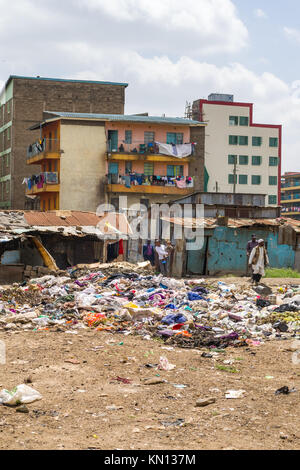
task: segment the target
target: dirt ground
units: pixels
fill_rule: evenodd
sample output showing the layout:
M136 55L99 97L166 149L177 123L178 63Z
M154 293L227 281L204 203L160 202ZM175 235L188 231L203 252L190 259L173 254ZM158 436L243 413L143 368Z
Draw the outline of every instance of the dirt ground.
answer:
M162 342L143 339L137 336L127 336L89 330L79 330L77 334L56 331L0 333L0 340L5 341L7 352L7 364L0 366L0 389L11 389L29 379L33 382L29 384L43 395L43 399L28 406L29 414L17 413L15 408L0 406L0 449L56 449L146 450L259 449L300 450L300 409L299 404L300 382L300 365L292 364L292 340L279 340L262 345L237 349L230 348L216 358L205 358L201 356L204 351L176 349L168 350ZM157 364L162 355L177 367L169 373L146 367L146 364ZM225 398L226 390L246 390L244 398L229 400ZM214 397L216 402L204 408L195 407L197 399ZM275 396L275 391L285 385L298 390L294 393ZM156 377L167 381L154 385L144 385L144 380ZM225 366L235 370L230 372L217 369L229 360L234 360L234 364ZM270 280L265 284L278 286L279 280ZM114 381L117 377L129 379L130 383ZM238 280L226 278L226 283Z

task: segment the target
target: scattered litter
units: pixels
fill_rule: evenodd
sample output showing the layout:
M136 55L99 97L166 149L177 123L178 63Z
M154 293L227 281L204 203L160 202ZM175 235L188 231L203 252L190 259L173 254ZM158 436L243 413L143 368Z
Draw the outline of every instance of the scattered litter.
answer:
M4 390L0 391L0 401L3 405L12 406L23 404L29 404L42 399L42 395L39 392L28 386L23 384L16 387L12 391Z
M239 399L244 397L244 394L247 392L244 390L228 390L225 395L226 399Z
M285 386L279 389L275 392L275 395L279 395L282 394L287 395L291 393L293 393L297 391L295 388L291 389L290 390L288 386Z
M158 368L159 370L170 371L175 369L176 367L176 365L172 364L171 365L166 357L161 357L160 360L160 364L159 362Z
M252 287L246 283L240 286L228 284L212 280L177 280L155 275L149 267L149 263L134 264L118 263L76 266L58 274L30 280L27 284L15 284L11 286L0 286L1 311L0 331L16 331L24 329L38 332L57 331L78 335L81 328L107 332L115 336L105 343L113 347L123 346L126 335L137 335L146 340L154 339L163 343L162 349L172 352L175 348L208 350L201 357L209 358L216 353L221 353L229 347L259 347L266 341L295 338L300 329L300 287L287 285L276 289L276 294L267 286ZM91 349L96 353L103 346ZM120 342L120 335L124 336Z

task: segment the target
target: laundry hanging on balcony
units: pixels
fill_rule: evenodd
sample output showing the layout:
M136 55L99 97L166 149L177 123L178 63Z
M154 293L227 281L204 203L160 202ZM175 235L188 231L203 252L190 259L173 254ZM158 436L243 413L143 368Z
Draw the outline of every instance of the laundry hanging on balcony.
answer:
M161 154L179 158L184 158L189 156L193 154L194 146L195 145L191 143L185 144L168 144L157 142L156 143L157 147L158 146L160 155Z

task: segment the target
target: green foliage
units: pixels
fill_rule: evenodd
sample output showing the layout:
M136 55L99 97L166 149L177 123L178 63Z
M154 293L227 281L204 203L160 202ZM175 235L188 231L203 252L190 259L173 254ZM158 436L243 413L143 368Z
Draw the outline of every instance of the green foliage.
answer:
M300 273L297 271L292 270L294 269L288 268L284 268L280 269L275 268L271 268L266 270L266 278L300 278Z

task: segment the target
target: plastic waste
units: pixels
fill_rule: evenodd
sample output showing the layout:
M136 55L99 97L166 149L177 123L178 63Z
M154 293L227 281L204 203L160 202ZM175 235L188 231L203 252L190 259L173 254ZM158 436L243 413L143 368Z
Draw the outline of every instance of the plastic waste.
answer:
M42 399L42 395L39 392L28 386L23 384L16 387L12 391L4 390L0 391L0 401L3 405L14 406L20 404L29 404Z

